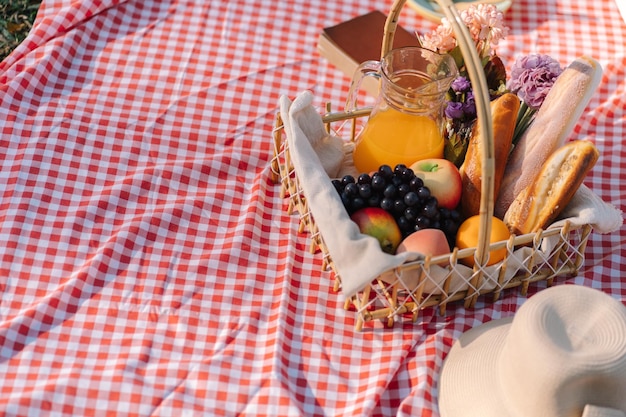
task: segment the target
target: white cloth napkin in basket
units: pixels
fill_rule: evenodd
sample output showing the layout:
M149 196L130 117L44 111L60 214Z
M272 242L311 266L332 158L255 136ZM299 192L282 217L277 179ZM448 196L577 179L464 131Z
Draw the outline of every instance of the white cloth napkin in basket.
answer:
M341 279L343 294L348 297L355 294L380 275L407 262L419 259L423 255L415 253L404 253L396 255L383 253L376 238L361 233L344 208L338 194L331 183L331 177L342 171L343 151L339 149L334 137L326 132L320 114L313 105L313 94L309 91L303 91L292 101L286 96L280 97L280 110L289 149L294 167L315 222L322 236ZM604 233L615 231L621 227L623 220L621 211L603 201L586 187L582 187L565 212L569 220L576 224L592 224L597 231ZM459 268L459 279L452 282L451 287L460 289L467 284L466 280L471 274L471 268ZM514 262L510 262L512 271L507 270L507 275L513 275L519 266ZM427 286L424 290L428 292L437 290L437 282ZM525 249L515 252L521 263L525 256ZM442 267L440 272L443 277L445 271ZM563 221L559 221L554 227L559 226ZM495 282L484 285L495 286ZM325 159L323 164L319 158ZM408 282L411 277L405 277Z

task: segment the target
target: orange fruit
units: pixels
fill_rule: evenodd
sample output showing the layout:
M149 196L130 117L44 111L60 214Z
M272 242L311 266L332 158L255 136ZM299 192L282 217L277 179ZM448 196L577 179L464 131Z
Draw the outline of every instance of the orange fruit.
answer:
M476 247L478 243L478 237L480 225L480 215L475 215L466 219L460 226L457 232L456 239L456 245L459 249L472 248ZM504 222L493 215L491 226L490 243L508 240L510 233ZM490 251L487 265L492 265L500 261L505 258L507 251L505 247L500 249L495 249ZM474 255L459 260L464 264L471 267L474 266Z

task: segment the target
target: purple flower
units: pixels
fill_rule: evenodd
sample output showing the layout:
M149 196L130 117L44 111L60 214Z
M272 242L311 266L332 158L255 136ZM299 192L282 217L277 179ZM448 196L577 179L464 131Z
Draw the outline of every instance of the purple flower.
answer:
M563 70L558 62L547 55L535 54L531 54L517 59L511 69L511 76L507 87L514 93L529 107L535 110L540 107L549 91L557 78Z
M471 86L470 82L467 78L463 76L459 76L452 82L451 87L454 92L459 93L464 93L470 90Z
M462 117L463 117L464 113L463 108L463 103L461 102L457 102L452 101L448 102L445 110L445 114L448 118L453 119L458 119Z
M472 91L470 91L466 93L465 101L463 104L463 110L464 114L470 118L470 119L475 117L476 115L476 110L475 99Z

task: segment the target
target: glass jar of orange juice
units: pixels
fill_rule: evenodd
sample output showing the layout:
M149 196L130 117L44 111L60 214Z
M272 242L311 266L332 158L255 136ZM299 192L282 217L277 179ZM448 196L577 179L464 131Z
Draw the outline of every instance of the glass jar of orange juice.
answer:
M379 61L367 61L361 64L355 73L348 96L346 111L356 110L356 102L361 83L366 75L380 78L380 91L373 106L367 122L361 133L357 136L353 156L355 166L359 172L369 172L377 170L383 164L394 166L400 163L409 166L418 160L443 157L444 141L443 137L444 119L443 113L445 97L452 82L458 75L458 70L452 57L418 47L405 47L392 50Z

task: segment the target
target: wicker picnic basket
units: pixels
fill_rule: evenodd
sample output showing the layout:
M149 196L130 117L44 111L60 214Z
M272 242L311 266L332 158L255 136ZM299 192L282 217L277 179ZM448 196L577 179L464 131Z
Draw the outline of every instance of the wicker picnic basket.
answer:
M460 250L456 248L449 254L408 262L381 275L356 294L346 298L344 308L356 311L356 329L361 330L365 322L383 319L390 327L399 318L409 318L416 322L421 309L434 306L444 315L448 303L463 301L466 308L474 307L479 296L489 294L495 302L503 291L516 287L523 296L532 282L545 281L547 286L552 285L555 277L575 276L584 262L584 252L592 227L588 225L574 225L567 221L561 226L524 235L511 235L508 240L490 244L489 238L494 207L493 194L494 144L488 93L484 72L468 31L463 23L457 10L450 0L437 0L457 35L472 84L475 88L478 123L487 140L483 141L482 182L478 247ZM312 253L321 252L323 256L322 268L334 272L334 291L341 291L341 275L316 224L315 217L324 213L313 213L303 193L303 180L296 175L283 127L280 112L276 118L273 132L274 152L272 167L275 182L281 185L281 197L288 198L288 214L298 212L300 219L299 231L310 233ZM332 111L328 105L322 119L328 132L332 132L348 142L353 142L372 109L364 108L348 112ZM385 55L391 48L400 13L406 0L395 0L388 15L383 36L381 56ZM504 248L508 249L505 258L495 266L485 267L489 251ZM474 255L476 262L469 276L458 272L462 267L458 259ZM409 285L402 279L409 272L418 278ZM521 259L512 255L518 248L525 249ZM510 274L510 264L516 264L514 272ZM546 239L551 241L550 245L544 245Z

